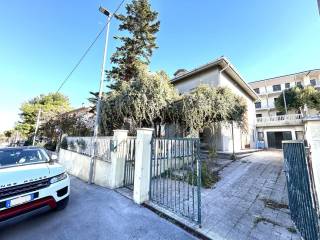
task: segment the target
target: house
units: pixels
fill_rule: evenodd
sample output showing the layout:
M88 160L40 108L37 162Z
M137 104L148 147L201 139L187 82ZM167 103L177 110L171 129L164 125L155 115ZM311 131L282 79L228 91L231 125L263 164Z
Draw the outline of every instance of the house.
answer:
M241 131L238 127L234 126L234 137L235 135L234 147L236 152L246 148L255 148L256 144L256 130L255 107L254 102L258 99L258 95L253 90L245 81L227 58L221 56L221 58L189 71L182 69L176 70L175 76L171 81L181 95L182 94L192 92L196 87L202 84L207 84L214 87L228 87L236 94L243 97L246 101L247 105L248 132ZM217 150L224 152L233 152L232 130L230 126L221 125L215 134ZM208 144L212 141L214 137L209 129L204 129L204 131L200 133L200 138L203 143Z
M289 111L285 114L277 111L275 107L275 101L281 94L284 90L298 85L303 86L313 86L318 89L320 89L320 69L316 69L270 78L248 83L259 96L261 100L255 103L256 110L258 141L262 143L262 147L269 148L282 148L282 140L300 140L304 139L305 129L303 121L304 116L300 113L293 111ZM309 109L307 115L313 115L317 114L316 110Z

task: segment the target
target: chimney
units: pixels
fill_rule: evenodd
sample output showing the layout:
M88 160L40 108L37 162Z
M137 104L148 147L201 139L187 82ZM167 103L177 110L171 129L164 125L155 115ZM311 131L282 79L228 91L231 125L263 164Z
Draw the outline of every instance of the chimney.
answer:
M179 69L174 73L174 77L178 77L183 75L188 72L186 69Z

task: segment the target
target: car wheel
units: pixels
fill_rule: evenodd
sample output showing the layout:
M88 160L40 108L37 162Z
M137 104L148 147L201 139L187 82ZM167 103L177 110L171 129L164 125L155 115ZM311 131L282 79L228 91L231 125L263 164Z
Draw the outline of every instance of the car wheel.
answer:
M67 207L69 200L69 196L65 198L64 199L59 201L58 203L57 201L57 207L54 209L58 211L65 209Z

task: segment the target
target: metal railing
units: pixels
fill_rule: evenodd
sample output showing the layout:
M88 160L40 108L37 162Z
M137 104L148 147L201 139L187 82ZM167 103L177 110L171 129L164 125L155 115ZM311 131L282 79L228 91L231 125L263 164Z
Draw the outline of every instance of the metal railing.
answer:
M180 215L200 224L201 224L201 162L199 156L199 139L183 138L171 139L152 139L151 168L151 178L149 195L150 193L150 200L156 204L169 210L176 214Z
M283 141L284 165L284 169L287 181L289 204L292 219L300 232L304 240L311 240L320 239L319 216L318 201L315 189L315 182L312 169L312 162L310 158L309 150L305 148L303 141Z
M302 114L290 114L286 115L273 116L267 117L258 117L257 120L257 124L268 124L272 123L289 122L301 121L303 118Z
M68 150L70 150L87 156L91 156L92 150L94 146L93 139L93 137L67 137ZM98 137L97 140L95 153L95 157L104 160L110 160L111 155L111 145L113 138L112 136L107 136L105 137Z
M124 173L124 177L123 186L133 190L134 185L135 165L135 156L136 142L136 138L132 137L129 137L122 143L123 147L125 162Z

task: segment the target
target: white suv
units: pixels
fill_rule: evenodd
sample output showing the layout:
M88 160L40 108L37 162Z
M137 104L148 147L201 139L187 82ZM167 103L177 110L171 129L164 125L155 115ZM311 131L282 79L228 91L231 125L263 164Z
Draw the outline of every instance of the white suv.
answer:
M70 189L70 180L68 175L62 166L56 163L57 155L52 155L50 159L44 149L35 147L21 147L17 148L0 148L0 221L46 206L50 206L53 209L64 209L68 204Z

